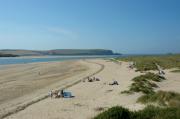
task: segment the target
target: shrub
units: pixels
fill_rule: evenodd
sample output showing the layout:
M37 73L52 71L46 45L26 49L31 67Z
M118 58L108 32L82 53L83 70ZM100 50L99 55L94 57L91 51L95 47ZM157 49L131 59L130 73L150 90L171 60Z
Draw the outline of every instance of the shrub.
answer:
M138 98L138 102L145 103L153 103L151 102L158 103L160 105L164 106L179 107L180 107L180 95L179 93L171 92L161 91L157 91L159 92L151 94L140 96L142 97Z
M171 71L171 72L176 73L180 73L180 69L175 70Z
M95 119L180 119L180 107L172 107L162 108L153 106L149 105L151 106L148 106L142 110L133 112L134 111L130 111L127 109L122 107L116 106L118 107L113 107L104 112L101 113L94 118Z
M116 106L117 107L113 107L102 113L101 113L96 117L93 119L130 119L130 114L129 110L122 107Z
M165 80L165 78L153 73L146 73L146 74L138 76L132 79L133 81L133 83L131 85L129 90L128 91L124 91L120 93L129 93L129 94L133 92L141 92L145 94L153 94L154 92L154 88L156 88L159 86L154 83L155 82L159 82L163 80Z

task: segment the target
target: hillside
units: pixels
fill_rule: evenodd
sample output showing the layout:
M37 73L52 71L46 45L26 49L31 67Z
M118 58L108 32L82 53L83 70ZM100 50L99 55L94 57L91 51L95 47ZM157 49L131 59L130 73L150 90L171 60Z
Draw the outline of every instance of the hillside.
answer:
M112 50L96 49L60 49L50 50L44 51L28 50L10 50L6 49L8 50L0 50L0 53L3 54L9 54L21 56L35 56L50 55L114 55L113 51Z
M0 52L0 57L18 57L18 55L8 54L1 54Z

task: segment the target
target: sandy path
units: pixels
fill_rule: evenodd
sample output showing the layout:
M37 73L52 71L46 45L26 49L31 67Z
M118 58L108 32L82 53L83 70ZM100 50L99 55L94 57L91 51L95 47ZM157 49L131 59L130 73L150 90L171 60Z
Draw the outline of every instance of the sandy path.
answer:
M139 96L141 94L128 95L130 96L120 94L120 92L126 89L128 89L128 87L131 83L131 79L136 76L140 74L136 72L127 68L128 64L126 63L122 63L122 65L118 65L112 62L108 62L104 60L91 60L91 61L105 65L105 66L104 70L99 73L95 76L100 78L102 80L98 82L82 82L74 86L67 89L68 91L72 91L72 92L75 96L75 98L71 99L51 99L49 98L32 105L28 107L24 110L8 117L6 118L20 119L18 118L25 119L86 119L91 118L94 116L98 113L99 113L98 108L106 108L111 107L117 105L121 105L129 108L133 110L140 109L144 107L143 105L137 104L136 105L136 100ZM109 86L108 83L110 83L113 79L117 80L120 84L119 86Z

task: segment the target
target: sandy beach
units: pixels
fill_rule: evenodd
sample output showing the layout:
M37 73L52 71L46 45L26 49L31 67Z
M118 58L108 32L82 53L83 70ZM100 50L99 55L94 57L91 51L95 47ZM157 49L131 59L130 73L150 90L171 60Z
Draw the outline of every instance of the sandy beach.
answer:
M71 91L75 97L67 99L63 98L56 99L46 98L33 104L28 106L22 110L10 115L5 118L8 119L90 119L102 111L113 106L119 105L125 107L129 108L131 110L139 110L144 108L144 105L136 103L137 98L143 94L137 93L131 95L121 94L121 91L127 90L132 83L131 79L141 74L141 73L128 69L128 62L123 62L119 64L106 60L96 59L83 61L83 60L72 62L66 62L60 63L56 62L50 63L42 63L23 65L8 66L2 70L0 70L1 80L1 85L5 87L0 89L0 91L8 91L11 82L4 82L8 79L12 77L11 81L14 81L14 85L18 87L20 82L27 87L21 92L19 92L18 89L15 90L21 94L10 94L18 98L7 100L1 97L1 114L5 113L7 109L14 110L9 107L20 105L24 102L27 102L41 95L45 95L51 89L56 89L72 83L94 73L98 73L92 77L96 77L100 79L100 81L91 82L83 81L66 89L65 91ZM180 92L179 86L180 82L178 79L180 76L180 74L176 73L171 73L167 69L166 74L167 80L163 82L158 84L160 88L157 89L160 90L175 91ZM113 85L115 86L108 85L114 80L118 81L119 85ZM9 99L10 96L2 96ZM33 83L34 80L39 80L35 83ZM38 73L40 69L40 77ZM18 97L23 94L25 96ZM61 69L63 67L66 69ZM2 78L4 73L4 78ZM13 79L16 79L15 82ZM28 94L27 96L26 91Z
M0 81L0 90L1 94L0 101L0 117L2 117L11 113L15 112L24 106L28 105L42 99L47 96L48 92L53 89L62 88L72 84L83 78L92 74L97 71L102 67L96 64L92 64L81 60L79 61L75 61L55 62L35 63L11 65L1 66L0 71L0 76L1 74Z

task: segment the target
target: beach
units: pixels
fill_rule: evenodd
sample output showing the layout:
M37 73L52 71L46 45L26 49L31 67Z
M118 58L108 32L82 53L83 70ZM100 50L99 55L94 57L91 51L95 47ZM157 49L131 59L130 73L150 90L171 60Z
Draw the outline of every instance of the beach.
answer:
M1 119L4 115L7 115L15 112L21 108L32 103L33 103L46 97L49 91L55 89L65 87L69 85L71 85L75 82L79 81L82 78L92 74L93 73L100 69L100 66L96 64L92 64L81 60L79 61L73 61L55 62L33 63L27 64L5 65L1 66L0 71L0 76L1 74L0 81L0 90L1 94L0 101L0 115Z
M1 78L1 85L5 87L0 90L1 91L11 89L15 86L23 86L20 88L26 87L22 92L16 91L21 94L13 94L9 93L10 96L3 96L0 98L2 100L0 106L2 115L8 112L8 111L13 112L5 116L6 119L90 119L92 118L101 112L111 107L116 106L122 106L127 108L131 110L137 110L144 109L145 105L136 102L138 97L142 95L141 93L135 93L131 95L121 94L121 91L128 90L128 89L132 82L132 78L140 75L143 73L137 72L133 69L128 68L129 63L127 62L116 63L108 60L98 59L93 59L89 60L83 60L63 62L39 63L19 65L8 66L0 70ZM36 101L19 110L11 109L16 107L21 106L26 103L31 102L33 98L41 97L41 96L47 95L48 91L52 89L60 89L67 86L64 91L69 91L76 97L72 98L57 98L59 99L51 98L42 98L42 100ZM180 92L180 90L178 86L180 82L179 81L180 74L176 74L172 73L168 70L165 70L166 74L167 80L163 82L158 84L159 88L157 89L159 90L163 89L167 91L175 91ZM100 81L88 82L87 80L83 81L87 76L95 77L100 79ZM119 85L108 85L114 81L114 80L118 81ZM11 82L5 82L4 78L12 78ZM9 98L11 96L17 98L9 100L4 99L3 97ZM37 80L37 82L30 81L28 80ZM8 87L8 85L11 86L13 87ZM8 91L11 92L12 90Z

